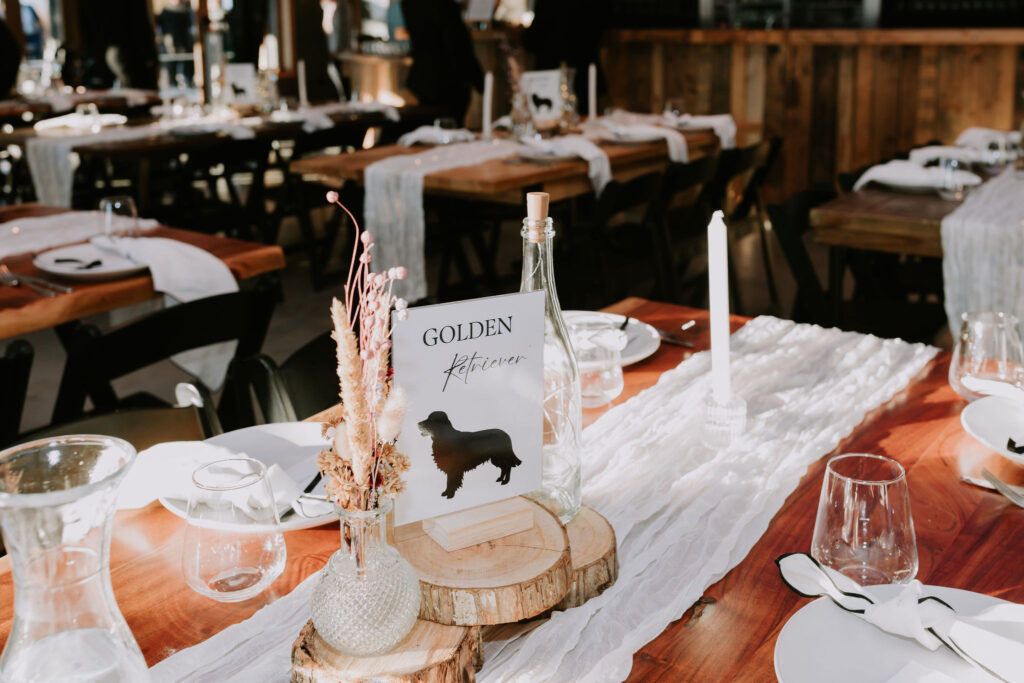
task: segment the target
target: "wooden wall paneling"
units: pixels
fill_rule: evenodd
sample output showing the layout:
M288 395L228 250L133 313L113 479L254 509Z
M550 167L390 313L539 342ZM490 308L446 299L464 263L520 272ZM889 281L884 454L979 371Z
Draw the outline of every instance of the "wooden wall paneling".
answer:
M919 48L916 99L910 101L916 103L916 117L914 135L914 145L920 145L938 138L937 121L939 106L938 93L938 59L939 49L931 44Z
M900 79L900 46L880 46L875 49L875 62L873 72L873 86L870 95L872 101L870 130L872 134L872 152L867 164L888 158L901 151L899 143L900 117L899 113Z
M838 74L841 48L836 46L813 46L813 73L810 97L811 101L811 112L809 150L809 180L811 184L830 184L836 172L837 134Z
M710 74L710 84L707 114L720 114L730 111L731 89L730 85L731 69L731 58L732 54L731 45L726 44L712 45L712 68Z
M1015 109L1014 128L1019 129L1024 128L1024 46L1021 46L1016 49L1017 59L1016 77L1014 91L1016 93L1015 104Z
M738 125L738 135L737 144L748 145L763 139L764 114L766 83L766 46L761 44L754 44L747 46L743 89L744 93L745 109L742 113L743 125Z
M857 46L855 71L853 129L853 150L852 167L857 168L876 160L872 132L872 109L875 48L869 45Z
M664 45L660 43L651 44L650 67L651 71L650 80L651 85L650 90L650 97L649 112L659 112L663 111L666 97L665 90L665 64Z
M712 82L715 77L713 60L714 56L714 45L697 45L696 50L696 78L695 82L696 88L695 97L691 113L700 114L710 113L711 107L711 98Z
M992 110L998 127L1004 129L1019 128L1015 116L1016 103L1021 99L1021 92L1016 86L1017 50L1016 46L998 46L991 48L995 53L996 73L993 94L997 97Z
M902 46L897 48L900 54L899 92L899 124L897 140L897 146L900 151L907 151L916 145L916 130L918 108L916 103L919 90L920 60L920 48L916 46Z
M962 99L965 81L965 55L964 48L960 46L944 46L939 49L938 74L938 100L940 104L936 119L937 123L936 130L937 137L945 142L953 142L960 131L960 125L962 118Z
M786 97L786 66L788 46L771 44L766 46L765 65L765 81L763 137L767 139L777 135L783 139L783 143L778 160L769 174L767 182L766 194L769 201L782 201L785 197L786 159L793 155L792 143L787 126L785 101Z
M728 111L732 114L737 126L737 144L741 146L745 143L745 136L742 131L745 131L747 123L746 118L747 113L746 100L748 85L746 75L746 68L748 59L747 54L748 46L740 43L733 43L730 50L730 62L728 83L729 87L729 104Z
M856 66L857 50L849 46L838 47L836 103L836 172L847 172L856 168L854 161L855 113L856 96L855 89Z
M961 119L953 132L954 136L969 125L978 125L985 126L990 118L991 90L994 88L988 88L989 92L980 92L967 85L985 81L991 84L993 76L990 50L978 45L968 45L963 50L963 80L958 94L961 102Z
M785 108L786 132L785 138L787 149L783 157L785 170L784 194L788 196L807 187L809 178L810 157L812 149L811 142L813 116L812 111L812 93L814 73L814 45L789 45L786 65L785 88L786 95Z
M665 43L663 47L664 72L663 81L664 98L682 99L688 106L693 102L693 94L692 61L690 53L690 46L673 43Z

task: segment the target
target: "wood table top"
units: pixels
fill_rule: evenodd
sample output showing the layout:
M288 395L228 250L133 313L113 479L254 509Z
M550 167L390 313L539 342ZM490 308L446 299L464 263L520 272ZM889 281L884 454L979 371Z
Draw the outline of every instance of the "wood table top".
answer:
M815 242L831 246L937 257L942 257L941 232L941 220L959 206L960 202L943 200L934 193L913 194L869 188L845 194L811 210L810 217Z
M521 204L523 191L528 188L539 188L550 193L552 202L592 191L586 162L577 160L543 164L509 159L494 159L480 163L429 173L424 178L424 192L502 203ZM362 183L365 169L374 162L398 155L422 153L430 149L422 146L387 145L346 154L312 157L291 162L290 170L330 187L339 187L347 181ZM668 161L666 143L659 141L651 144L627 145L600 143L610 159L613 176L618 180L626 180L646 173L663 170ZM718 139L712 130L684 131L691 158L696 158L718 150Z
M137 277L99 282L65 282L74 287L73 292L46 298L25 287L0 287L0 340L51 327L76 319L148 300L157 296L150 276L146 274ZM205 249L224 261L236 278L240 280L283 268L286 262L281 247L159 226L146 234L150 236L171 238ZM0 208L0 223L27 217L50 215L67 211L62 208L23 204ZM12 272L54 279L38 270L33 263L32 253L2 259Z
M973 590L1020 602L1024 601L1020 567L1024 566L1024 513L996 493L959 483L956 460L962 451L979 447L961 429L958 418L964 403L947 384L949 353L940 353L904 391L870 414L840 445L836 452L875 452L897 458L907 469L920 558L919 578L924 582ZM788 590L778 577L773 560L782 553L809 549L825 458L813 465L745 560L709 589L693 608L635 655L630 681L670 681L773 680L773 647L782 624L807 601ZM116 599L150 665L184 648L199 643L290 591L304 578L321 568L340 543L337 525L285 533L289 557L283 575L264 593L244 603L221 604L200 596L188 588L180 571L183 521L155 503L143 509L117 512L111 549L111 574ZM692 317L698 323L689 331L699 351L709 346L708 312L631 298L608 309L671 330ZM624 393L613 403L621 403L649 386L691 353L686 349L663 345L653 356L626 369ZM12 581L6 559L0 561L0 634L8 633L12 614ZM603 410L586 411L585 422L592 422ZM746 323L744 318L732 317L733 331Z

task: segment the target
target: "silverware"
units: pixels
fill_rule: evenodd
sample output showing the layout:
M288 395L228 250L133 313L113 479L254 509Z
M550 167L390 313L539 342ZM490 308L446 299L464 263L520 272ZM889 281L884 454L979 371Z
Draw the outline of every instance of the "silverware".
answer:
M51 296L53 292L60 293L71 293L73 289L69 287L40 278L11 272L5 264L0 264L0 282L14 286L18 286L18 283L23 282L31 288L44 296ZM40 288L44 288L52 292L48 294L40 291Z
M1013 503L1019 507L1024 508L1024 494L1020 493L1017 489L1004 482L995 475L986 469L982 469L981 474L995 489Z
M6 265L0 265L0 283L7 286L18 287L23 283L38 294L45 297L53 297L57 295L57 292L37 285L28 280L23 280L16 276L8 269Z
M687 330L695 326L696 322L696 321L692 319L681 325L680 330L683 331Z
M55 282L34 276L24 275L17 275L18 278L52 290L62 294L71 293L74 291L72 287L63 285ZM0 266L0 267L5 268L5 266Z
M630 317L626 316L625 316L623 321L621 325L617 328L621 331L625 331L627 328L631 319Z
M672 345L675 345L693 349L695 347L692 342L659 329L655 328L657 331L662 342Z
M300 500L304 498L313 498L320 499L322 498L309 495L320 481L322 477L322 473L318 472L307 485L304 489L304 492L292 503L292 507L281 516L280 520L283 521L295 514L305 517L307 516L297 509L301 506Z

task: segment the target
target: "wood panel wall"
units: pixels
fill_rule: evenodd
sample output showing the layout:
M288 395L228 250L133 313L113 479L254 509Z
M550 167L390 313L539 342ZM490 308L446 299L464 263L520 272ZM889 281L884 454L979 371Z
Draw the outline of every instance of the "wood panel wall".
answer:
M773 135L783 137L782 154L769 181L769 195L778 199L817 183L831 183L838 172L853 170L935 139L949 144L969 125L1005 129L1020 128L1024 113L1024 30L996 29L991 30L697 31L618 31L609 33L601 58L610 85L606 105L637 111L660 112L666 99L682 97L691 113L731 113L738 123L738 144L745 145Z

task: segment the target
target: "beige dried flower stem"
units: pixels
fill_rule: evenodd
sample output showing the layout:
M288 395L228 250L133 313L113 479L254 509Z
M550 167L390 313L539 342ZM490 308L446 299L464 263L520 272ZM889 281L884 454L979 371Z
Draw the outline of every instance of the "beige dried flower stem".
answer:
M362 385L362 363L352 330L348 325L348 316L344 305L335 298L332 302L331 312L334 329L332 336L337 344L338 376L340 381L342 406L346 424L353 472L356 484L368 492L372 485L371 473L373 468L374 449L372 423Z

